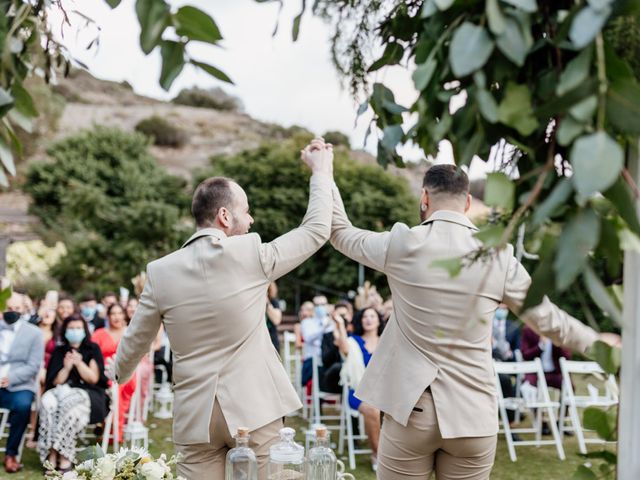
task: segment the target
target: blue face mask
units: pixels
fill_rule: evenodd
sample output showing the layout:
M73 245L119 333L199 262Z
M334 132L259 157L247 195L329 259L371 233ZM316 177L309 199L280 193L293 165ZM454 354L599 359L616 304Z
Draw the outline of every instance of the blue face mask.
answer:
M97 307L82 307L81 312L82 317L87 321L93 320L97 311Z
M68 328L65 333L65 337L71 345L80 344L85 338L85 333L84 329L80 328Z
M325 318L327 315L326 305L316 305L314 311L315 309L315 317L318 318Z
M508 314L508 310L504 308L498 308L495 312L495 318L498 320L504 320L507 318Z

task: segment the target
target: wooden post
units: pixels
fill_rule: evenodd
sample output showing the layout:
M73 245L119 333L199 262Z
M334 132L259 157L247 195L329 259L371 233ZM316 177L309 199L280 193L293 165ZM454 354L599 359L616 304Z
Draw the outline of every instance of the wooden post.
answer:
M618 464L617 476L618 480L640 479L640 252L628 251L625 253L624 272L624 316L621 379L621 392L619 418ZM630 172L636 184L640 185L640 140L631 153ZM640 199L636 199L636 211L640 213Z

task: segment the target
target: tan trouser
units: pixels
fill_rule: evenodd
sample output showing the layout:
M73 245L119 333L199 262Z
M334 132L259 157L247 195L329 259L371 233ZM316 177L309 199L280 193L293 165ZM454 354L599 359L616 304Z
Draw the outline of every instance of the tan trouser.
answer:
M210 443L186 445L175 444L176 451L183 456L177 467L177 474L188 480L225 480L225 461L228 450L235 447L235 441L229 430L217 399L214 404L210 427ZM254 431L250 432L250 446L256 454L258 462L258 480L266 480L268 457L270 446L279 440L279 431L283 426L283 420L279 419Z
M486 437L443 439L438 426L435 408L430 391L426 391L419 399L409 419L407 427L401 425L388 415L384 415L378 454L378 465L377 476L378 480L429 479L435 470L437 480L460 480L464 479L483 480L488 479L493 465L496 447L497 435Z

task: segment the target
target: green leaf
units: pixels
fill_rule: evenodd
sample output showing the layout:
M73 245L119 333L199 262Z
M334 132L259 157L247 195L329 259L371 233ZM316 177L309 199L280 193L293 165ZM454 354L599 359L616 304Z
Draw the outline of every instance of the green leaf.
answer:
M570 219L566 224L558 242L558 248L553 265L556 276L556 286L559 291L563 291L571 285L577 276L585 267L588 255L597 246L600 235L600 219L593 210L582 210Z
M570 179L564 178L556 185L552 191L538 207L534 210L532 221L532 226L535 228L539 227L547 218L551 218L554 214L561 206L565 205L570 196L573 191L573 187Z
M12 289L11 285L10 285L5 288L0 290L0 311L4 311L6 307L6 303L11 296L12 294Z
M195 66L203 70L213 77L225 82L232 84L234 83L226 74L217 68L211 65L198 61L192 60L191 63Z
M557 132L557 140L559 144L563 146L567 146L571 144L585 129L585 125L576 121L571 116L567 116L560 121L560 125Z
M418 91L422 91L427 87L433 76L437 67L437 61L433 58L429 58L426 62L418 66L417 67L412 76L415 86Z
M428 124L428 128L434 142L438 142L444 138L451 128L453 120L450 114L447 106L440 119L432 121Z
M91 460L95 460L101 458L105 456L100 446L96 444L96 445L88 447L82 450L76 455L76 459L79 464L85 461Z
M487 177L485 187L484 200L485 204L491 207L500 208L510 211L513 207L515 192L515 185L506 174L499 172L489 173Z
M300 12L294 19L292 26L292 38L294 42L298 40L300 27L302 17L306 9L306 0L302 0L302 8Z
M162 41L161 48L161 54L163 62L160 77L160 84L164 90L168 91L173 83L184 67L184 45L180 43L172 41Z
M448 9L452 6L455 1L456 0L434 0L436 5L437 6L439 10L444 11Z
M604 461L609 464L617 464L617 455L611 451L605 450L589 452L583 455L586 458L593 458L605 460Z
M618 131L634 135L640 135L640 86L633 79L623 78L612 82L607 91L607 101L606 105L607 113L607 120L614 125Z
M532 282L523 305L522 312L530 308L537 306L541 303L548 292L553 290L555 283L555 277L553 272L552 263L553 244L554 239L548 235L543 242L543 247L540 253L541 261L535 270L532 276Z
M123 0L105 0L108 5L113 9L117 7L121 2Z
M507 86L505 96L498 109L498 117L501 123L515 129L521 134L527 136L534 132L538 126L538 122L533 114L529 89L526 85L519 85L510 82Z
M573 59L569 62L560 77L559 83L556 88L556 93L561 96L578 86L589 77L592 54L592 48L587 48L581 52Z
M578 49L582 49L593 41L606 22L611 12L611 8L607 7L601 10L596 10L589 6L585 6L574 18L570 28L569 37L573 45Z
M604 195L614 206L631 231L640 236L640 222L632 193L627 184L620 176L611 188L605 191Z
M499 118L498 110L498 106L496 101L492 94L488 91L484 89L479 89L476 96L479 109L481 114L488 122L493 124L497 122Z
M402 139L404 133L400 125L391 125L383 128L383 137L381 141L381 145L386 149L390 151L395 151L396 146Z
M485 6L485 10L487 17L489 27L492 33L497 36L502 34L506 27L505 22L505 18L501 10L499 5L498 0L487 0Z
M603 409L596 407L589 407L584 410L583 419L584 428L596 431L599 437L605 440L611 440L614 438L616 430L615 412L612 408L613 415Z
M625 251L632 251L640 253L640 237L632 232L631 230L624 228L617 234L619 241L618 247Z
M496 42L497 46L507 58L520 67L524 65L527 54L532 45L532 41L530 36L525 36L522 31L519 23L514 18L507 18L506 23L506 27L503 33L497 38Z
M439 11L437 5L436 5L434 0L426 0L424 4L423 5L421 13L421 18L428 18L432 16Z
M33 124L32 117L27 117L21 112L14 108L8 114L9 119L15 124L17 125L25 131L29 133L33 133Z
M169 5L163 0L137 0L135 7L141 30L140 35L140 45L142 50L145 54L149 54L160 42L162 34L169 23L171 18Z
M188 5L180 8L174 16L176 32L177 35L187 37L191 40L204 42L212 44L216 44L223 38L217 25L211 16L199 9Z
M575 141L569 157L574 170L573 180L576 190L582 197L587 198L596 193L603 192L614 184L619 175L624 163L624 154L621 146L605 132L598 132L581 137Z
M14 106L20 113L26 117L33 118L38 116L38 112L34 104L33 100L31 96L27 91L20 83L16 82L13 86L11 92L15 102Z
M590 266L587 266L583 274L584 280L590 295L593 300L600 309L605 312L620 326L623 324L622 313L599 278Z
M362 102L358 108L357 113L357 117L361 116L362 115L368 110L369 106L369 101L368 99L363 102Z
M458 160L458 165L470 165L474 155L478 154L482 147L484 142L486 141L484 131L479 127L474 134L468 142L463 143L463 147L461 150L460 157Z
M502 225L493 225L489 224L484 226L481 230L475 233L474 235L478 240L482 242L485 247L490 248L494 248L500 246L502 236L506 228Z
M395 114L399 114L409 111L406 107L399 105L393 101L388 100L384 99L382 104L385 109L389 112L395 115Z
M501 0L506 3L516 7L521 10L528 13L533 13L537 11L537 5L536 0Z
M16 176L15 162L14 164L13 154L10 147L5 143L4 139L0 138L0 161L4 167L12 176Z
M380 58L371 65L367 71L372 72L377 70L387 65L393 65L398 64L401 60L404 54L404 48L399 44L395 42L391 42L387 44L384 52Z
M462 262L462 258L458 257L444 259L436 260L431 262L430 267L434 268L438 268L446 270L451 278L457 277L460 273L463 267Z
M610 6L613 1L614 0L587 0L589 5L593 8L593 9L598 11L603 10Z
M494 48L494 44L489 35L483 27L475 25L469 22L464 22L453 34L449 51L449 60L453 72L456 77L462 77L472 73L476 70L484 66L491 54Z
M0 118L4 116L14 105L14 100L10 93L0 87Z
M594 95L589 97L575 105L569 110L569 114L576 120L585 123L589 122L593 117L597 108L598 104L597 96Z

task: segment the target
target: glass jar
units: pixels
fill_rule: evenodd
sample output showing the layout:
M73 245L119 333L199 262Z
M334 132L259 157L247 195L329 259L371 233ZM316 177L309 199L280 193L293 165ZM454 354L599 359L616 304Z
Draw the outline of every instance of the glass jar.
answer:
M257 480L258 476L257 474L258 470L255 452L249 446L249 430L245 428L238 428L236 438L236 447L228 451L226 458L225 477L226 480Z
M329 432L325 426L315 428L315 446L311 448L308 454L307 467L307 480L336 480L337 463L337 459L334 453L329 446Z
M280 441L270 447L267 480L304 480L305 476L305 466L304 447L294 442L295 430L291 428L285 427L279 431L280 437Z

